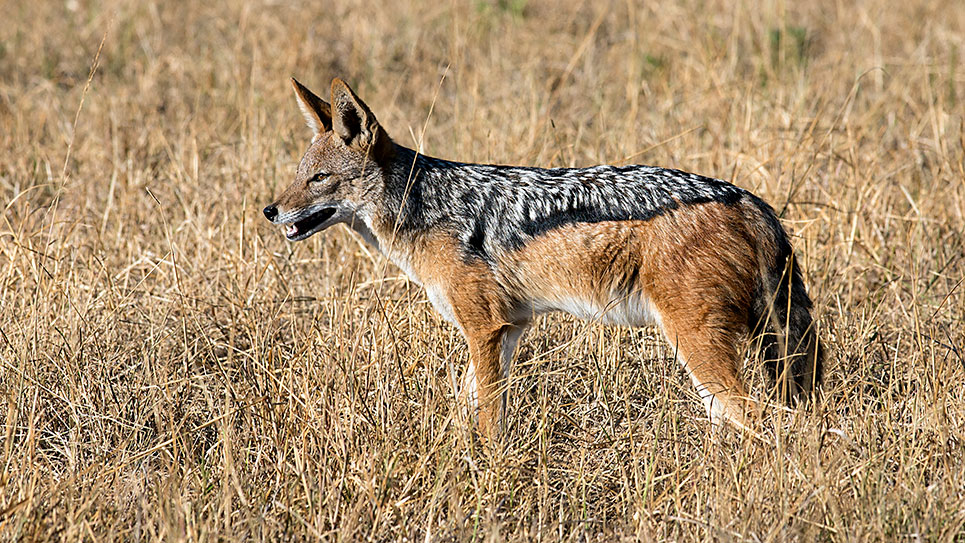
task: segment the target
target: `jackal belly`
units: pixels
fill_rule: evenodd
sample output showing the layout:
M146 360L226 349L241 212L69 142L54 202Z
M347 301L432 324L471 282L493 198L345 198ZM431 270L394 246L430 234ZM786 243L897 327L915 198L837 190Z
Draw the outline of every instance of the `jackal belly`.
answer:
M600 303L599 296L580 296L570 293L566 295L550 297L543 296L530 302L533 314L557 311L564 312L582 319L623 326L641 326L658 323L658 317L649 299L641 294L633 294L627 295L614 292L605 303Z

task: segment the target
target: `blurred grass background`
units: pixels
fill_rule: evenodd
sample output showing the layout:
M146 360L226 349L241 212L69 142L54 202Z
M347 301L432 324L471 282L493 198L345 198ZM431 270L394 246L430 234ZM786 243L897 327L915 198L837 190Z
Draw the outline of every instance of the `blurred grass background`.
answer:
M825 2L626 1L306 2L4 1L0 7L0 244L0 540L488 540L961 541L965 535L965 239L965 11L956 0ZM685 375L652 331L609 328L560 316L542 317L523 342L513 377L509 426L502 449L482 449L456 421L453 385L468 359L461 337L430 309L422 292L342 227L291 245L259 213L288 183L309 139L287 81L293 75L323 95L335 75L348 80L399 143L451 159L542 166L649 163L720 177L760 194L780 212L803 261L830 352L823 404L808 414L772 409L763 427L771 444L745 440L733 432L713 432ZM766 386L753 367L748 370L753 391Z

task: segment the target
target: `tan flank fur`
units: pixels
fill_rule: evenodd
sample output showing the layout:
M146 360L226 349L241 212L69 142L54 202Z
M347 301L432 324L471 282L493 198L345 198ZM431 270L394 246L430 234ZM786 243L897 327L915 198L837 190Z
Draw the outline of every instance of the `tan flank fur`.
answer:
M491 436L499 430L506 406L505 386L516 345L535 314L562 310L583 318L627 326L657 325L692 379L711 419L750 429L755 406L738 373L749 337L759 349L783 399L807 398L821 378L822 351L810 313L811 304L785 233L770 207L751 194L725 182L677 171L643 166L552 170L456 163L422 156L393 142L370 110L342 80L333 80L329 104L292 79L298 102L314 137L297 170L294 183L264 212L269 221L287 226L287 237L295 242L338 223L347 224L424 287L433 306L463 333L472 361L465 374L462 396L476 412L481 433Z

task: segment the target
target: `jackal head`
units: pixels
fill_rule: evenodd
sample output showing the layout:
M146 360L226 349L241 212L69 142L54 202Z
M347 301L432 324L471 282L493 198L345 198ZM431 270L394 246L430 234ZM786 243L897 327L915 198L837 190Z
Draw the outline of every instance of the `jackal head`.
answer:
M298 103L308 125L314 133L311 144L298 165L294 181L275 202L264 208L265 217L273 223L287 225L286 236L291 241L302 240L335 224L361 221L381 197L384 186L385 166L393 151L394 145L371 111L344 81L336 78L331 85L331 104L324 101L293 78L292 82Z

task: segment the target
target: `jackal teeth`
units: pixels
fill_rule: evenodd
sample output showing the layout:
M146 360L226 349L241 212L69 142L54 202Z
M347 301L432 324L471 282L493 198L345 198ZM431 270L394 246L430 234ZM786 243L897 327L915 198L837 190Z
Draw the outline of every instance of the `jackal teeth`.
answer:
M318 231L319 227L335 214L337 208L333 207L327 207L316 211L307 217L287 224L286 237L290 240L298 240L306 238Z

